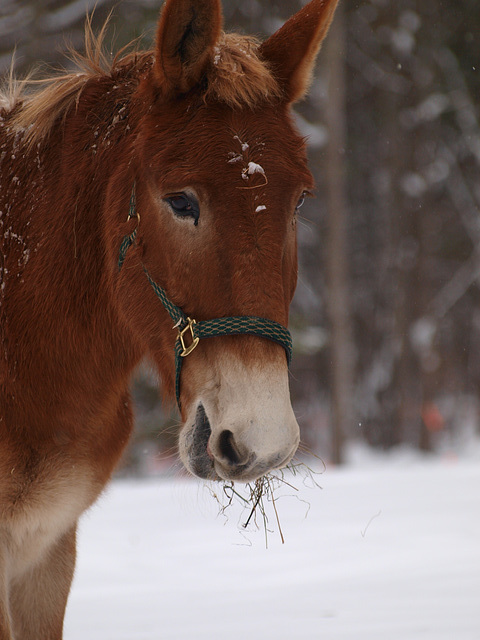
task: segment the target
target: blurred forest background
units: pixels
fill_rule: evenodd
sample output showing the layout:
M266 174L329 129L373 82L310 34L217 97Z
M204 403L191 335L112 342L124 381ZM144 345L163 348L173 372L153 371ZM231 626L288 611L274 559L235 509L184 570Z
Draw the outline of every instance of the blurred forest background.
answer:
M342 462L349 443L361 441L386 449L405 444L425 450L455 451L467 445L479 430L480 354L480 136L478 96L480 92L480 16L477 0L343 0L320 56L309 98L296 107L298 127L309 139L310 162L317 182L317 198L305 204L299 229L300 281L290 317L295 349L291 380L293 400L305 444L327 461ZM95 6L94 25L99 28L113 8L109 45L114 51L141 35L144 48L152 47L160 0L41 0L0 0L0 72L7 73L15 50L15 71L21 78L39 61L56 66L69 64L63 55L68 43L82 49L85 11ZM179 416L162 409L154 375L145 367L140 368L133 388L137 404L137 431L126 465L140 473L159 472L168 464ZM223 0L226 28L267 37L302 5L301 0Z

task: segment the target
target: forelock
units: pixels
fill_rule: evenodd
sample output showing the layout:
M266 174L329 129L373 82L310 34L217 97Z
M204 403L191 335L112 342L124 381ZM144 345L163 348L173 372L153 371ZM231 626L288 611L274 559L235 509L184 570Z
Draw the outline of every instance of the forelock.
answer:
M281 97L282 93L280 88L266 61L262 60L258 54L260 41L253 37L236 34L224 34L215 47L212 60L207 73L207 88L205 94L206 99L211 97L234 107L240 107L244 106L253 107L260 102L277 100Z

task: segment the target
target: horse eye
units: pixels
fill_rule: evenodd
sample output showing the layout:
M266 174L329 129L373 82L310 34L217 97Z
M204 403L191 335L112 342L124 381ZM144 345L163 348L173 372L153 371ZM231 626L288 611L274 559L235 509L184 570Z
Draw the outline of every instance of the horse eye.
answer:
M307 195L306 192L303 192L300 198L297 203L295 210L296 214L303 205L304 204L306 195Z
M183 193L170 195L164 199L169 205L177 216L184 218L187 217L193 217L195 226L198 226L199 212L199 205L193 197Z

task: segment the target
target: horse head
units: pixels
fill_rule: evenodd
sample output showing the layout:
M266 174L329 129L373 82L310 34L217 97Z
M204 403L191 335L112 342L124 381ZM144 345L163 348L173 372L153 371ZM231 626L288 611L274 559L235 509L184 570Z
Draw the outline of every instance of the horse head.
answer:
M167 389L174 390L176 324L162 307L140 266L175 306L198 323L221 318L256 318L285 328L297 278L296 214L314 183L307 167L305 143L292 122L291 107L307 90L315 58L332 18L337 0L313 0L265 42L223 32L220 0L167 0L159 21L154 60L146 69L133 100L145 107L134 145L135 217L135 247L120 278L139 278L135 286L123 285L125 313L135 330L147 337L146 343ZM188 469L199 477L249 481L289 463L299 444L299 428L290 403L286 351L277 340L257 335L215 335L190 346L195 336L191 326L183 332L188 354L184 357L178 396L183 424L179 444L181 458Z

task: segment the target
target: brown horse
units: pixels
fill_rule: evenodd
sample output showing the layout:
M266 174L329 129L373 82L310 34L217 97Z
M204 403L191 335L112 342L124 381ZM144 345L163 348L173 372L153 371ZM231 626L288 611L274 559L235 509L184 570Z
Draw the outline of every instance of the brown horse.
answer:
M313 181L306 164L305 143L293 126L289 107L305 94L317 53L331 21L337 0L313 0L265 42L223 32L220 0L167 0L160 15L155 50L118 57L107 66L98 40L87 27L87 55L77 58L82 71L57 77L30 94L11 82L0 103L0 640L54 640L62 637L63 617L74 569L76 527L80 515L95 501L109 479L129 439L133 419L128 384L136 364L146 355L156 364L166 394L177 392L183 422L179 447L185 467L201 477L248 481L289 462L300 439L288 392L288 313L297 278L295 216Z

